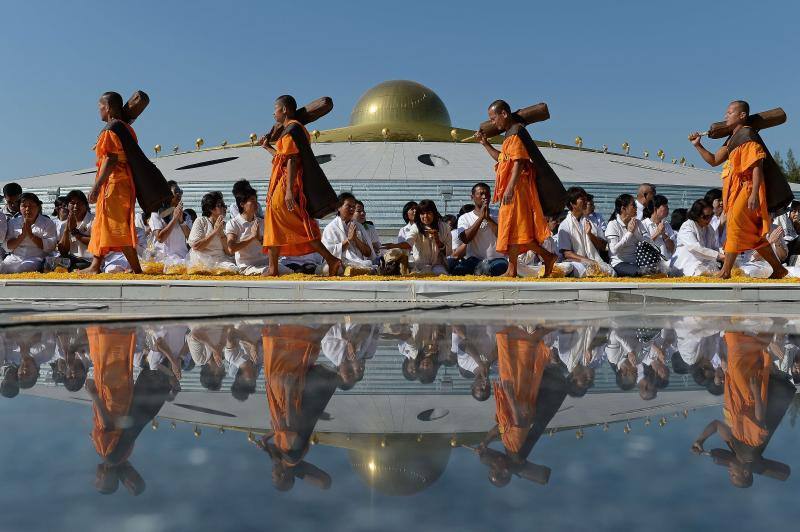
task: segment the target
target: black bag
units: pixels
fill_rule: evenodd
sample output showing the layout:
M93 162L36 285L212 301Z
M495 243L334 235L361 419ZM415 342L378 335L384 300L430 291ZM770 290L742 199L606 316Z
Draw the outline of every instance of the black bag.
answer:
M642 274L649 274L656 273L662 260L667 260L663 256L658 248L652 243L643 239L637 243L635 254L636 256L636 264Z

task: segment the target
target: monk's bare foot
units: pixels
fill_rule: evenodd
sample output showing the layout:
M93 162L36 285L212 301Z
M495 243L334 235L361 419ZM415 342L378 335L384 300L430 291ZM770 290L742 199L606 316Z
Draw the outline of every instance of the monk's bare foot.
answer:
M328 268L328 276L339 276L343 265L342 261L338 259L332 260L334 261L327 262Z
M557 260L557 255L550 253L549 255L542 258L543 263L544 267L544 272L542 276L544 278L551 277L555 264Z
M278 277L279 273L278 268L276 268L268 267L267 270L261 275L268 277Z
M78 270L78 273L83 274L92 275L96 275L100 273L101 273L99 268L95 268L91 266L86 268Z
M731 272L722 270L721 271L715 274L714 276L715 278L724 279L730 279L731 277Z
M517 278L518 274L516 270L513 270L510 266L506 271L506 272L501 275L500 276L500 277L513 278Z
M781 267L781 269L777 271L774 271L772 275L771 274L770 279L781 279L787 276L789 272L788 271L785 267Z

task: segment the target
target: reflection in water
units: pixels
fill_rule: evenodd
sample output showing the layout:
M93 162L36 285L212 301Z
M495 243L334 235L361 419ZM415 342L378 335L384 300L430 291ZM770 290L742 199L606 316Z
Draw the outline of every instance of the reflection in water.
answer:
M351 469L364 482L384 495L412 495L430 487L445 474L452 455L462 453L494 486L506 486L516 478L544 485L565 466L544 456L541 436L570 429L579 437L591 427L625 426L637 419L660 418L662 426L671 415L722 404L722 421L711 422L691 447L727 468L734 486L751 486L755 474L785 480L791 474L789 465L763 455L795 397L795 383L800 382L799 336L788 320L628 315L590 320L490 320L478 315L444 321L431 313L382 319L367 315L319 318L293 317L144 324L6 328L0 331L0 394L10 400L28 394L93 406L92 443L102 462L96 467L96 488L101 493L114 493L121 483L130 493L141 494L146 483L134 467L134 446L144 427L161 419L194 427L213 427L246 434L259 450L244 453L263 466L267 457L273 485L280 491L290 490L298 479L325 490L333 486L329 463L311 449L315 445L346 450ZM727 447L705 451L704 443L716 432Z
M754 473L786 481L790 473L789 465L763 458L764 451L788 408L796 392L795 387L789 380L789 376L777 370L768 351L773 335L739 332L724 332L724 342L727 348L727 360L721 363L724 370L724 421L713 420L691 447L694 452L702 453L704 443L715 431L730 449L715 449L708 453L716 463L728 467L731 484L744 488L752 486Z

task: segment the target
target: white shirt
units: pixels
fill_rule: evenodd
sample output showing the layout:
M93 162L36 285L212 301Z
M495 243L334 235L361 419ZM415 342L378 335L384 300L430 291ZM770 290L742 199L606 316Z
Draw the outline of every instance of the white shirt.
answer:
M442 251L437 247L435 239L420 234L419 229L415 223L406 237L406 243L412 246L412 259L415 266L427 266L444 265L446 257L452 255L452 242L449 230L445 222L439 221L439 237L445 247Z
M702 229L695 221L687 220L681 226L678 232L673 267L688 276L696 275L699 271L698 267L708 264L715 270L717 258L719 254L719 247L715 230L709 225Z
M347 237L350 224L355 226L358 238L371 249L370 239L366 234L362 225L356 221L352 220L346 224L338 215L325 228L322 235L322 244L336 257L348 263L359 266L368 267L372 267L371 254L365 256L354 243L350 243L345 248L343 245Z
M7 217L2 213L0 213L0 244L3 244L5 242L7 230Z
M54 222L49 218L40 214L32 226L32 233L36 236L42 239L43 248L39 248L29 237L25 238L13 251L9 250L10 254L20 257L24 259L37 258L43 259L55 249L57 240L56 227ZM16 238L21 235L24 223L24 219L21 215L8 220L7 224L6 243L10 240Z
M465 258L476 257L482 259L492 259L504 257L496 251L496 246L497 238L490 227L488 221L483 220L474 238L468 243ZM463 233L475 223L479 217L473 211L461 215L458 220L458 232L460 242L464 243ZM490 207L489 212L492 219L496 221L499 213L498 208Z
M412 227L415 225L414 222L409 222L399 230L397 242L402 243L406 242L407 237Z
M652 241L660 250L662 255L667 259L671 258L672 254L668 249L663 235L658 235L660 236ZM651 238L657 229L657 224L650 218L646 218L641 222L647 231ZM676 234L667 220L663 220L664 226L664 232L674 245L676 238Z
M69 254L86 259L92 259L93 255L88 251L87 246L75 238L70 237L70 247ZM90 235L92 224L94 220L94 215L88 211L83 219L77 224L76 229L85 235ZM63 222L57 221L55 222L57 229L57 241L61 239L68 225L67 221Z
M596 212L594 212L588 216L584 216L584 219L590 222L592 226L592 233L599 238L605 240L605 233L607 226L607 221L601 215Z
M640 200L636 199L635 201L637 209L637 216L636 214L637 219L641 220L643 219L644 209L645 208L643 204L638 201Z
M200 216L194 223L188 239L188 245L193 246L198 242L209 235L213 232L213 224L210 217ZM225 262L230 260L230 257L225 253L223 244L219 236L211 239L204 249L195 252L200 254L205 257L218 262Z
M235 261L238 266L262 266L268 261L268 257L263 253L263 246L260 238L257 238L245 247L235 252ZM225 235L234 235L240 241L244 238L249 238L252 234L253 227L257 222L263 228L263 219L256 217L251 221L246 221L242 214L239 214L226 223Z
M375 248L380 249L381 244L379 235L377 230L373 224L363 225L365 233L369 239L369 243L372 249L373 249L372 258L377 258L378 252Z
M623 224L621 218L618 214L616 218L609 222L606 231L606 238L609 244L609 253L612 267L617 265L623 262L631 264L636 264L636 249L638 242L643 240L652 241L648 233L645 229L641 221L636 220L636 226L633 232L628 231L626 224Z
M159 242L156 237L154 246L156 250L168 256L174 256L182 259L187 256L188 250L184 234L180 226L176 224L167 236L163 242ZM167 223L159 214L155 212L151 214L149 221L149 226L152 232L156 233L166 227Z
M773 221L774 224L783 228L784 232L784 239L786 242L790 242L796 239L798 235L790 218L788 212L776 217Z

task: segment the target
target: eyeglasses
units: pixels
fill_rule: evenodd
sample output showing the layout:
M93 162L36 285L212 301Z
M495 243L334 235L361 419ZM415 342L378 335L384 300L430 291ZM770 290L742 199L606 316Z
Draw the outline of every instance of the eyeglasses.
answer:
M705 214L705 213L700 216L701 219L708 220L712 219L713 215L714 214Z

